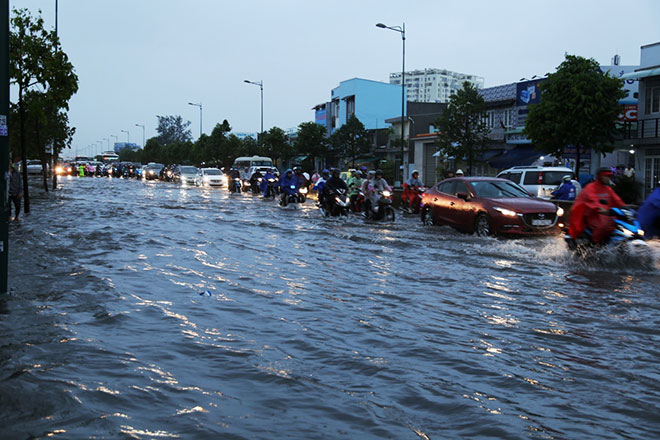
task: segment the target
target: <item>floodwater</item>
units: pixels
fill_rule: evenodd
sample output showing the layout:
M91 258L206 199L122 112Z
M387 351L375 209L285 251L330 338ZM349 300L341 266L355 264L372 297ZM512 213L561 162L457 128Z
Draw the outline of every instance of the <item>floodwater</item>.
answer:
M657 262L660 244L652 244L657 261L649 268L634 264L591 267L571 260L560 238L484 239L437 227L423 227L417 217L400 217L392 224L365 223L361 218L323 219L311 200L298 210L285 210L251 195L229 195L226 190L181 187L170 183L98 178L74 178L62 180L60 189L47 195L34 190L33 213L10 227L10 294L0 300L0 438L250 439L421 438L643 439L660 437L660 270Z

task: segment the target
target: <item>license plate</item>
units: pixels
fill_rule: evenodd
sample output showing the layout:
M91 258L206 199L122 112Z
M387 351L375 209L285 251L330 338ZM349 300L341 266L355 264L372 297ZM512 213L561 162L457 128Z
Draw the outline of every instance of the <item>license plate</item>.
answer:
M546 219L533 219L532 221L532 225L535 226L548 226L552 224L552 220Z

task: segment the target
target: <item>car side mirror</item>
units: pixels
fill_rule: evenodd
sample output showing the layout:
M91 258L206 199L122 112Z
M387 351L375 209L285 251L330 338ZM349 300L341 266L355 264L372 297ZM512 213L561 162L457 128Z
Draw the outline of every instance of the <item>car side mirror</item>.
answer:
M458 192L460 193L456 193L456 196L461 199L467 201L469 197L467 193L463 192Z

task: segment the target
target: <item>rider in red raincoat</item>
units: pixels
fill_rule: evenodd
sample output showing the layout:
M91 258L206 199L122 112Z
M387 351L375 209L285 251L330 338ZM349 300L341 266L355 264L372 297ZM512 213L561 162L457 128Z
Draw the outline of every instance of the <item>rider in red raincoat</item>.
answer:
M602 215L607 210L614 207L622 207L626 205L621 199L613 190L610 185L610 180L612 173L609 168L599 168L596 174L596 180L584 188L577 198L570 212L569 233L570 237L574 239L579 238L586 229L590 229L592 233L592 239L594 243L601 243L608 237L614 229L614 221L610 216Z

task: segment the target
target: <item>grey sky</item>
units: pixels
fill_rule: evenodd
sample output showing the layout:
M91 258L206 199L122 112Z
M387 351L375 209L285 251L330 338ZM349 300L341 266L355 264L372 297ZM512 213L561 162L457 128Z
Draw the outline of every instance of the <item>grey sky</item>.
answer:
M406 69L443 68L484 77L486 88L553 71L562 62L565 52L593 58L606 65L617 52L625 65L639 64L639 46L660 41L660 0L634 0L627 2L608 0L525 0L419 1L363 0L322 2L317 1L109 0L59 0L59 36L80 78L80 90L70 101L70 122L77 128L72 147L80 150L115 134L121 142L128 138L121 130L130 130L130 141L142 144L142 129L135 124L146 124L146 139L155 135L156 115L179 115L188 120L195 140L199 134L199 109L186 103L203 102L203 131L209 134L215 124L227 118L235 132L257 132L260 124L259 87L243 83L244 79L264 82L264 129L276 126L287 129L313 119L312 106L328 100L332 89L343 80L357 77L388 82L389 73L401 70L401 34L375 27L376 22L406 26ZM47 25L55 27L55 0L11 0L11 7L27 8L35 15L40 8Z

